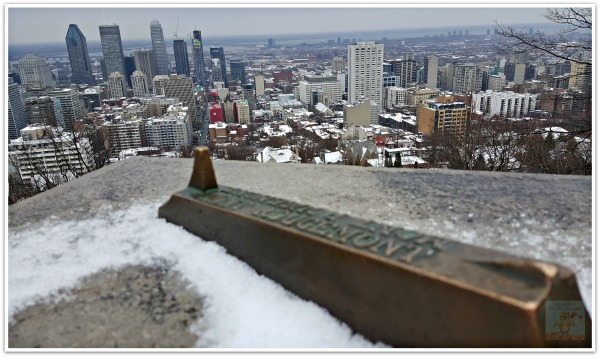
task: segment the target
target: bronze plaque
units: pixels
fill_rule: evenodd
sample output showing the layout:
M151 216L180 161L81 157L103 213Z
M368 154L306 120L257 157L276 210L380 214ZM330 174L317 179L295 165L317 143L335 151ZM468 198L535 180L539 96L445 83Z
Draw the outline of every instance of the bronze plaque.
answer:
M358 332L374 341L380 341L398 347L591 347L591 320L581 301L574 273L566 268L555 264L516 257L502 252L481 248L296 203L232 188L217 186L207 148L202 148L195 151L196 160L190 186L175 194L159 210L159 215L206 240L213 240L266 276L303 298L315 301ZM566 305L564 313L558 310Z

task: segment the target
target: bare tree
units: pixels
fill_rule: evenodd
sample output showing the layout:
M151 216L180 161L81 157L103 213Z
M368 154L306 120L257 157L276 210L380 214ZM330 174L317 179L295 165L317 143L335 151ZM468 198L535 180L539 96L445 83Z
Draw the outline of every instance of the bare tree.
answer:
M525 50L536 53L540 55L548 55L556 58L583 64L591 64L591 59L578 56L583 51L592 51L592 40L591 36L592 24L592 8L578 8L570 7L568 8L551 8L546 10L545 18L557 24L563 25L559 31L551 35L538 31L531 33L520 30L514 27L496 23L495 29L497 33L515 41L511 41L511 46L513 50ZM590 31L589 35L580 33L580 30Z

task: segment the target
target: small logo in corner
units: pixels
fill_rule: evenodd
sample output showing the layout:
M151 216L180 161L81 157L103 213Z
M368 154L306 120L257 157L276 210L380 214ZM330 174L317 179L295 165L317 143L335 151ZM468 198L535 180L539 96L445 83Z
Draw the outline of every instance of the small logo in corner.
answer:
M585 340L585 308L582 301L554 301L550 300L545 302L546 321L545 328L545 336L546 340Z

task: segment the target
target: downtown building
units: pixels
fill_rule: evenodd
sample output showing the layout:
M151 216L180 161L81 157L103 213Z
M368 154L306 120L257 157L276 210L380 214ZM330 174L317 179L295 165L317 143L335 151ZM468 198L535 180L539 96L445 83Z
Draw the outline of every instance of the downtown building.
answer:
M27 118L23 98L21 92L21 86L15 82L13 78L9 76L8 81L7 95L8 103L8 136L9 140L18 138L20 134L20 130L27 126Z
M524 93L515 93L511 91L495 92L491 90L472 94L472 107L473 111L478 111L487 116L498 116L503 119L514 118L520 118L528 115L528 113L533 112L536 108L538 98L538 94Z
M22 85L29 85L38 83L43 86L50 87L54 86L54 83L51 71L49 66L44 59L36 55L27 55L19 60L19 73Z
M438 96L436 100L430 100L423 104L418 106L417 115L417 131L425 135L431 135L435 133L442 134L448 132L458 136L464 135L467 125L471 117L471 108L463 102L455 101L454 96Z
M377 44L374 42L360 42L348 46L348 101L351 103L358 103L368 99L375 102L380 109L383 105L383 54L384 48L383 44Z
M49 91L47 95L59 100L64 120L64 129L69 132L73 131L73 127L75 123L84 117L84 109L77 91L73 89L59 89L57 90Z
M24 182L30 182L37 175L55 176L57 180L63 178L65 174L70 175L69 171L73 171L79 175L83 174L94 168L94 163L91 146L87 138L79 138L75 141L73 133L65 132L62 128L47 126L27 126L20 131L20 137L9 142L8 147L8 153L10 170L16 171Z
M30 97L25 100L25 110L29 125L43 125L58 126L64 127L64 119L61 106L59 99L48 96L42 96L38 97Z
M194 61L194 73L197 86L198 85L204 87L206 86L206 78L203 49L203 47L201 35L201 31L195 30L193 32L192 49Z
M242 60L238 59L234 59L230 60L230 73L231 75L230 80L240 80L241 84L246 84L246 79L245 64Z
M417 82L417 69L418 69L416 61L413 59L398 59L390 62L392 66L392 72L395 76L399 77L399 82L395 85L397 86L406 88Z
M478 65L472 64L465 64L461 65L456 65L454 69L454 77L453 92L458 93L477 93L481 91L483 82L484 72Z
M114 99L118 99L126 96L126 91L127 87L125 79L123 74L118 72L114 72L109 75L108 82L108 88L109 98Z
M424 75L423 75L427 85L427 88L433 89L438 87L438 57L435 55L430 55L425 57L424 66Z
M190 70L188 54L187 47L187 43L183 40L177 39L173 41L173 46L176 68L176 74L183 75L190 78Z
M142 97L150 95L150 91L146 76L143 72L139 71L135 71L131 77L133 93L135 97Z
M119 25L100 25L99 28L100 37L106 69L106 73L110 76L111 73L118 72L125 76L127 72L125 68L125 64ZM109 78L102 78L106 81Z
M192 127L190 113L185 106L178 105L169 107L169 108L164 116L157 118L144 119L144 127L147 145L157 147L163 149L178 149L192 145Z
M299 100L309 107L311 107L317 104L317 96L313 95L313 91L322 91L322 98L329 103L334 103L342 101L342 96L344 92L344 84L338 80L337 76L305 76L303 80L299 82L298 86L299 88Z
M157 19L152 21L150 26L152 47L154 54L157 67L157 75L166 75L170 74L169 70L167 53L164 38L163 30L161 25Z
M87 45L86 38L76 24L70 24L65 38L72 72L71 83L78 84L95 84L95 79L93 73Z
M390 86L385 88L386 99L384 104L386 108L401 107L407 105L407 93L408 89L401 87L394 86Z
M142 139L145 135L144 130L144 123L141 119L133 120L128 120L116 119L118 120L108 121L103 124L103 126L106 130L108 135L110 158L118 158L121 151L131 149L138 148L145 146L142 141Z
M158 69L153 50L138 50L133 52L134 59L135 65L136 70L142 72L146 77L146 84L151 88L152 84L152 80L158 73ZM132 81L131 79L133 89L133 78ZM135 71L131 74L135 73Z
M227 87L228 79L226 69L226 65L224 52L223 47L210 47L209 52L210 50L211 59L218 59L218 65L216 61L213 61L213 69L212 67L213 75L213 81L216 81L215 77L220 81L224 82ZM215 76L215 72L219 72L216 74Z

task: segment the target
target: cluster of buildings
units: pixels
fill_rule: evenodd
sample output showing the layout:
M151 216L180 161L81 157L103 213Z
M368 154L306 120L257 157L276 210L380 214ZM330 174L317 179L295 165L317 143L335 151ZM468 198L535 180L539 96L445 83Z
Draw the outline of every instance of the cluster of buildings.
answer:
M383 42L361 41L344 42L345 51L324 59L309 55L305 58L286 58L275 65L270 57L257 55L253 62L242 58L226 58L224 48L217 46L204 49L201 31L193 30L189 41L176 37L173 41L173 55L167 54L162 25L155 19L150 25L151 48L133 50L129 56L124 55L119 25L99 25L102 57L91 60L84 34L76 24L69 25L65 38L70 67L68 71L54 69L39 55L27 55L20 59L8 82L8 107L9 151L26 144L31 152L49 150L43 143L45 127L61 127L63 138L67 134L83 145L85 137L78 137L81 127L100 132L106 137L104 148L114 160L124 156L123 152L150 147L156 150L187 150L195 145L253 142L252 136L270 137L279 135L282 131L269 129L273 125L295 131L304 129L323 139L331 138L352 142L373 141L379 149L376 165L385 164L384 157L394 164L397 157L406 159L403 163L422 165L415 149L425 135L448 132L461 136L469 120L476 116L488 120L555 116L570 110L590 110L579 100L591 94L591 62L540 61L521 51L497 60L460 63L449 53L406 52L387 59ZM323 152L314 163L338 163L341 154ZM383 127L395 136L391 144L380 140ZM297 162L297 153L284 152L289 162ZM268 52L276 49L275 40L269 39ZM399 144L397 140L409 140L412 145ZM273 157L270 151L262 154L263 158ZM28 178L27 169L21 169L21 175Z

